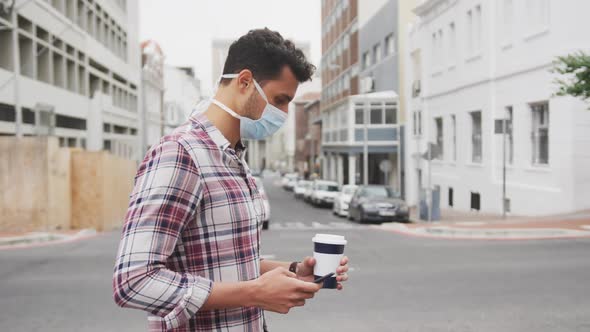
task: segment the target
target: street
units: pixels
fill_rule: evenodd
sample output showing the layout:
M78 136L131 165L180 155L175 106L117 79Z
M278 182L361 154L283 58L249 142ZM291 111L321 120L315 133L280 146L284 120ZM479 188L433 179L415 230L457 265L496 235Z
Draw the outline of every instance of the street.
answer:
M314 208L292 198L292 194L284 191L267 179L266 186L272 209L271 229L263 234L261 247L264 257L288 261L299 260L312 253L312 236L316 233L332 233L345 235L348 241L345 253L350 259L350 278L343 291L322 290L302 308L295 308L287 315L266 313L270 331L296 331L590 331L590 278L589 239L530 241L498 241L440 240L406 237L368 226L352 224L344 218L333 217L329 209ZM112 300L111 279L119 232L111 232L85 241L34 248L0 251L0 331L145 331L146 322L144 313L127 309L119 309Z

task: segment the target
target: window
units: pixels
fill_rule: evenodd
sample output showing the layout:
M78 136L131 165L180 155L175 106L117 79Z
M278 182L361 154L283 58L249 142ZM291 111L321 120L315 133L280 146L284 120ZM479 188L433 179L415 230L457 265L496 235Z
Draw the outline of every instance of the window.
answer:
M395 41L394 36L393 34L389 34L385 39L385 55L391 55L395 53Z
M506 159L508 164L512 164L513 162L514 151L513 130L513 110L512 106L508 106L506 109L506 115L507 119L506 128L506 141L507 139L506 146Z
M441 160L444 159L443 154L443 134L444 136L443 129L443 121L441 117L437 117L439 118L435 118L436 136L436 144L439 152L437 158Z
M470 112L471 118L471 132L472 154L472 163L482 163L482 126L481 111Z
M513 0L504 0L503 5L503 34L505 39L510 40L511 38L513 26Z
M432 47L431 45L432 50L431 54L432 58L432 67L434 68L436 67L438 63L437 58L437 35L438 34L434 33L432 35Z
M549 113L548 102L545 102L531 105L532 115L532 126L533 130L532 135L532 158L533 164L548 164L549 158Z
M422 135L422 120L421 111L418 111L418 135Z
M370 56L369 51L367 51L363 53L363 59L362 57L363 63L363 69L365 69L367 68L371 65L370 60Z
M449 35L448 56L448 60L451 66L455 63L456 59L456 36L455 23L451 22L449 26Z
M456 161L457 159L457 118L455 115L451 115L451 127L453 138L453 161Z
M437 38L438 45L438 49L437 54L439 58L438 63L442 67L445 63L444 55L445 57L444 50L444 44L443 33L442 29L439 29L438 32L438 40Z
M479 211L481 207L480 204L481 200L480 193L472 192L471 191L470 203L470 207L471 209Z
M453 193L454 195L453 189L454 188L450 187L448 189L448 203L449 207L453 207Z
M356 103L358 104L355 104L355 124L364 124L364 108L362 103L360 104Z
M377 64L381 59L382 52L381 48L381 44L375 44L373 48L373 64Z
M421 130L421 111L414 111L413 114L413 131L414 135L418 136L421 135L422 131Z
M549 23L549 4L548 0L527 0L526 4L527 6L528 27L531 32L534 33L547 27Z
M394 103L386 103L385 108L385 123L388 124L396 124L397 122L397 111L396 104Z
M381 103L371 103L370 116L370 124L382 124L383 122L383 109L381 105Z
M467 47L466 47L468 55L470 55L473 51L474 47L473 42L474 35L473 30L474 25L473 22L473 13L470 9L467 13L467 38L466 43Z
M474 51L476 52L481 50L482 40L482 12L481 5L477 5L475 9L475 30L474 47L475 47Z

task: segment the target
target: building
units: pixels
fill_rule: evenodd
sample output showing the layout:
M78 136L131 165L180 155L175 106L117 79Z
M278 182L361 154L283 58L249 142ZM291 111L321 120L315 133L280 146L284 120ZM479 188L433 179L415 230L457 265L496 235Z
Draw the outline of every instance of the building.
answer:
M321 78L318 76L314 76L311 81L305 82L300 84L293 100L289 105L287 119L284 125L273 135L269 138L264 140L249 140L248 143L249 164L252 169L259 170L267 167L284 172L292 172L296 171L296 164L295 160L296 148L296 130L297 126L303 126L303 123L297 123L296 119L296 115L298 111L298 106L302 106L313 98L314 94L321 90Z
M321 104L322 128L323 177L344 184L387 184L395 187L403 193L403 149L404 113L399 101L403 99L405 89L399 80L403 69L400 64L398 36L402 26L410 19L408 1L386 0L365 1L351 0L324 0L322 4L322 61L321 65L323 81Z
M309 174L312 176L321 176L321 133L322 127L320 108L320 99L318 98L305 104L303 111L307 113L308 125L306 139L306 143L308 146L309 161L308 162Z
M193 68L189 67L176 67L166 65L164 68L165 75L164 76L165 87L164 100L164 133L167 134L186 121L195 107L202 100L201 84L200 80L196 77Z
M423 0L414 10L419 17L409 32L407 87L411 86L412 98L408 98L409 118L407 177L408 200L415 205L421 189L440 188L440 208L501 214L505 205L507 212L517 215L543 215L569 212L590 208L590 114L585 103L572 97L555 97L554 74L550 72L555 57L588 48L587 33L590 24L585 15L590 9L590 2L569 0L489 1L464 0L457 1ZM498 119L508 119L507 135L495 134ZM428 142L433 148L435 160L429 163L421 157L427 150ZM506 201L503 200L503 164L506 155Z
M141 137L141 147L146 151L153 145L159 142L164 133L164 55L158 43L151 40L141 42L142 60L142 69L141 73L142 77L143 108L140 121L141 127L140 133Z
M76 1L34 1L18 2L9 15L4 10L0 16L0 134L22 136L45 134L58 136L61 146L79 147L94 150L105 149L125 158L139 158L143 151L139 148L138 125L140 118L138 111L138 101L140 78L140 55L138 39L138 0L80 0Z
M320 92L310 92L293 101L295 112L295 156L294 154L295 163L294 168L303 177L308 178L312 172L313 164L310 162L312 153L311 136L310 129L311 129L309 116L311 114L306 110L306 106L310 103L317 102L320 96Z

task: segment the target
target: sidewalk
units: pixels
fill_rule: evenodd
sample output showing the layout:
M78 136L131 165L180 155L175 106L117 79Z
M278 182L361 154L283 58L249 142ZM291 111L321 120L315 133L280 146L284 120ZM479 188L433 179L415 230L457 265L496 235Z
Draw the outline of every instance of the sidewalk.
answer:
M47 232L0 232L0 250L11 249L34 247L54 244L71 242L96 236L98 233L93 229L84 229L80 230L71 230Z
M590 211L580 211L575 213L550 216L537 217L511 216L504 219L498 215L488 215L471 212L463 213L451 210L441 210L442 221L432 222L419 221L411 224L381 224L380 228L402 234L409 235L436 238L461 239L519 240L528 239L586 238L590 238Z

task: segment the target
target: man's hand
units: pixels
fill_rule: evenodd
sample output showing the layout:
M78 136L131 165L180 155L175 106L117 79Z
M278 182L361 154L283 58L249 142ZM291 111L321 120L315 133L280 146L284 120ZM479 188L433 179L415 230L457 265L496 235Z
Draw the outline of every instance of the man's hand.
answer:
M265 310L286 314L292 307L303 306L306 300L314 297L314 294L323 286L313 283L297 279L295 274L282 267L278 267L264 274L254 281L255 286L253 290L254 305Z
M304 281L313 282L314 278L313 270L316 260L312 257L306 257L303 262L298 264L297 271L297 278ZM341 260L339 266L336 271L337 276L336 279L338 283L337 287L338 291L343 289L342 282L348 280L348 274L347 276L348 266L348 257L344 256Z

